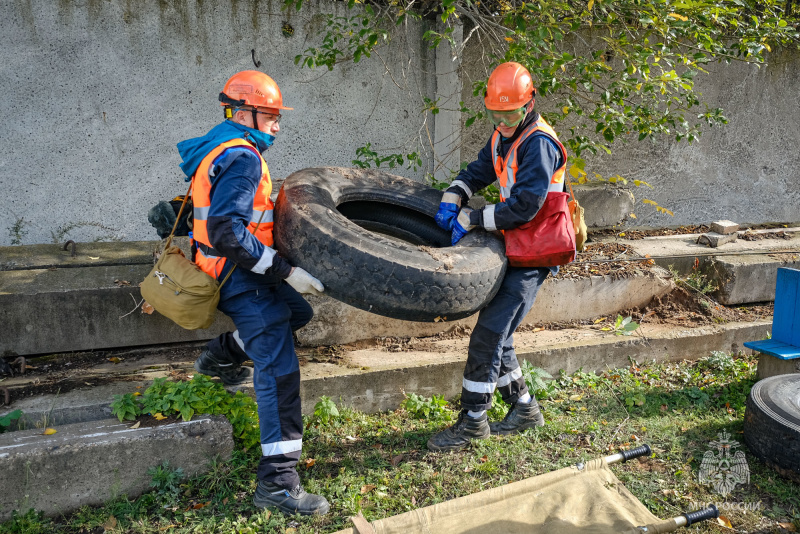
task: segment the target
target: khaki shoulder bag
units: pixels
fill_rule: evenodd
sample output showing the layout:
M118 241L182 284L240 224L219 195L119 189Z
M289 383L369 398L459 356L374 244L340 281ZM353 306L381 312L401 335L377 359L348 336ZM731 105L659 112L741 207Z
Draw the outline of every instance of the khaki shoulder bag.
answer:
M191 192L190 185L171 232L165 244L163 252L150 272L140 285L142 297L157 311L185 329L191 330L209 328L214 321L220 296L220 289L236 267L235 265L221 283L201 270L196 264L186 258L179 246L171 246L172 239L184 208Z

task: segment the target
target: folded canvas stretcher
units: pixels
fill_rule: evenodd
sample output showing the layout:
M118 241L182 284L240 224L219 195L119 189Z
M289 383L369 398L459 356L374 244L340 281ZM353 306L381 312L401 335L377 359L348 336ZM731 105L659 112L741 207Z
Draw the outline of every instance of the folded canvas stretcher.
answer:
M355 527L340 531L335 534L481 534L485 533L532 534L648 534L672 532L703 520L718 517L719 513L715 506L662 521L650 513L644 505L626 489L608 467L614 463L650 454L649 445L641 447L534 477L517 482L368 523L362 516L352 518Z

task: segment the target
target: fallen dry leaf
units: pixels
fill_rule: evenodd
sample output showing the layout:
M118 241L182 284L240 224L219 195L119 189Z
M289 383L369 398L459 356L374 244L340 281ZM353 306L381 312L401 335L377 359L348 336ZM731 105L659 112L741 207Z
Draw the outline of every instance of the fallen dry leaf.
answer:
M414 505L416 505L416 500L414 496L412 496L411 500L411 504Z
M376 486L374 485L363 485L360 490L361 494L365 494L370 492L370 491L374 490Z
M168 418L160 413L155 413L157 414L153 414L153 416L155 419L160 421L165 419Z
M228 503L229 499L228 497L225 497L222 502L223 505L226 505Z
M307 458L305 461L305 468L308 469L315 465L315 459L313 458Z
M53 428L46 428L43 433L43 435L52 435L58 432L57 431L57 430Z
M171 525L167 525L158 529L160 531L164 531L173 528L177 527L176 526L175 524L169 524Z
M574 401L579 401L581 400L583 396L578 394L577 394L569 397L569 400Z
M141 312L149 315L153 313L155 311L153 307L148 303L145 300L142 304L141 308Z
M390 462L392 466L396 466L401 462L404 457L402 454L395 456L391 458Z
M296 528L291 527L284 530L285 534L294 534L297 532Z
M123 359L118 357L110 357L112 358L108 358L108 362L109 361L113 363L116 364L120 363Z
M136 396L141 396L141 392L135 392L131 395L135 397Z
M95 257L89 256L88 255L89 259L95 260L100 259L99 257Z
M488 455L485 455L478 460L482 463L484 463L488 461Z
M112 514L104 524L103 526L105 530L109 530L115 528L117 525L117 520Z
M137 422L129 428L133 429L136 429L140 427L141 421L137 421Z
M716 520L718 525L723 526L727 528L733 528L731 522L724 516L719 516Z
M131 285L129 281L116 279L115 278L114 282L116 285L121 286L129 286Z
M796 532L796 528L794 524L792 523L778 523L779 526L785 530L789 532Z

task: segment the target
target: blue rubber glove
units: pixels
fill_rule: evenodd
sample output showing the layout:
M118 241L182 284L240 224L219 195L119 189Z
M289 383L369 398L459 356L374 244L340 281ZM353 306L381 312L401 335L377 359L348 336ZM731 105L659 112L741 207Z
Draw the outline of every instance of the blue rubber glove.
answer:
M471 230L476 226L471 224L470 223L470 214L473 210L469 208L462 208L453 224L451 239L451 246L455 245Z
M437 214L435 216L435 220L438 226L444 230L451 231L453 226L454 221L458 215L461 201L461 198L458 194L445 192L442 197Z

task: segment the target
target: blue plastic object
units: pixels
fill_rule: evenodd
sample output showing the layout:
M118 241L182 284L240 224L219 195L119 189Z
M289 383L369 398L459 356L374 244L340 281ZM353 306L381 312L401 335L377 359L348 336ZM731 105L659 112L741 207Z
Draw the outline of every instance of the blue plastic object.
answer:
M777 277L772 332L772 338L758 341L745 342L744 346L751 349L783 360L787 360L800 358L800 270L787 268L778 268Z

